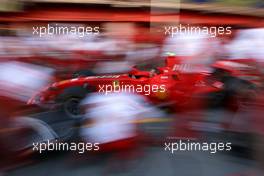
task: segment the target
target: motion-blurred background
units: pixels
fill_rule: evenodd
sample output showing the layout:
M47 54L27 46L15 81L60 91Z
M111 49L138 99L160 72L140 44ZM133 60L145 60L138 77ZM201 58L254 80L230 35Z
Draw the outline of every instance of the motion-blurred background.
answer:
M91 0L0 0L0 165L0 175L133 175L137 176L144 175L214 175L218 176L245 175L260 176L264 174L264 105L263 93L264 55L264 0ZM158 66L164 66L165 60L169 55L183 64L199 66L199 74L206 71L211 80L225 84L223 90L212 99L206 99L206 104L215 104L215 100L222 102L215 108L208 107L193 111L190 106L178 106L168 101L174 98L168 98L160 104L147 100L147 105L133 95L122 96L117 93L110 101L100 97L87 95L90 102L97 101L96 107L85 106L87 118L71 117L60 108L47 109L36 105L28 104L29 100L52 83L69 79L94 75L130 73L136 64L141 69L149 71ZM121 143L119 139L112 139L109 151L96 154L89 153L80 155L69 152L49 152L42 154L32 152L31 143L53 139L69 142L90 141L91 135L100 136L96 132L82 131L86 127L87 120L104 116L98 123L105 123L92 130L99 130L101 135L119 135L132 128L119 123L118 119L107 120L109 112L121 116L118 118L138 120L138 117L148 117L152 120L140 121L132 125L139 125L142 131L133 131L133 141ZM194 139L200 141L225 141L232 142L232 151L218 153L214 155L207 152L180 152L172 155L164 152L164 142L169 137L176 139ZM214 38L206 34L189 33L168 35L165 28L180 25L188 26L231 28L231 34L217 34ZM40 35L40 28L50 26L54 27L61 26L68 28L75 27L89 28L92 32L87 35L69 32L61 34L47 35ZM172 69L180 74L187 74L184 68ZM184 91L192 84L188 80L183 85ZM127 103L124 107L116 101ZM183 95L193 99L194 95ZM91 111L96 114L91 119ZM76 106L72 100L70 106ZM175 86L171 92L178 90ZM114 126L112 120L116 122Z

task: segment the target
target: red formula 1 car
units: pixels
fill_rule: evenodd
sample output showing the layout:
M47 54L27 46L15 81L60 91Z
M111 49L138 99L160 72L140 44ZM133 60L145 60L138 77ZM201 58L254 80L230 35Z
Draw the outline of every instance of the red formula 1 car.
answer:
M98 92L107 96L111 92L125 91L132 93L138 93L147 97L151 102L159 104L169 104L178 106L176 108L184 107L194 100L193 97L200 97L197 95L205 95L211 92L217 92L221 90L221 86L214 83L207 82L208 73L199 72L193 73L175 71L171 64L176 61L169 57L166 60L166 65L163 67L158 67L150 71L142 71L134 67L128 74L112 75L105 75L81 77L62 81L54 83L33 97L28 102L28 104L37 104L43 107L52 108L58 107L63 107L63 108L67 114L73 117L79 116L80 112L78 106L81 100L90 92Z

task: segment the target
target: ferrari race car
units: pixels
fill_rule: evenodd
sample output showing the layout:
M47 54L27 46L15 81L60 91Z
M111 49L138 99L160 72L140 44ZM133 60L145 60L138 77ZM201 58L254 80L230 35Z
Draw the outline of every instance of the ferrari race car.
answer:
M200 97L197 95L204 95L213 92L217 92L221 90L221 84L207 82L208 73L204 72L182 72L175 70L175 66L171 67L173 60L167 61L173 58L168 57L166 61L167 64L163 67L158 67L149 71L144 71L140 70L135 67L127 74L111 75L104 75L81 77L62 81L54 83L47 87L42 91L37 94L28 101L28 104L36 104L45 108L53 108L62 107L65 112L72 117L78 117L80 114L79 104L86 95L91 92L97 92L106 96L110 93L123 91L131 93L137 93L146 96L149 100L155 104L177 105L177 108L188 105L193 100L193 97Z

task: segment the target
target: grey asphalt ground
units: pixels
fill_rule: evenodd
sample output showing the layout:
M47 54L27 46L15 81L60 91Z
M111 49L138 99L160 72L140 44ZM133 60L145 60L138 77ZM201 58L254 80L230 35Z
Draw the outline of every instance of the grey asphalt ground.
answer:
M107 175L138 176L213 176L231 176L240 173L247 173L254 169L255 164L252 160L248 160L230 156L225 154L212 154L201 152L180 152L172 154L164 152L163 148L146 148L144 157L136 158L130 161L113 161L111 158L104 159L94 162L89 161L89 157L85 160L79 160L74 158L72 154L66 154L58 156L54 156L31 165L25 166L11 171L6 175L11 176L24 176L22 175L33 176L37 175L40 176L74 176L84 175L99 176ZM116 164L118 167L125 162L129 165L126 168L109 170L108 166L114 162L118 162Z
M148 146L141 151L139 156L134 157L130 159L118 159L112 155L103 157L100 156L94 157L88 154L74 154L70 152L60 153L53 153L39 159L36 162L17 168L11 170L6 173L7 176L75 176L105 176L109 175L132 176L235 176L244 173L249 173L255 169L255 164L254 160L239 157L226 153L219 152L215 154L210 154L209 152L187 151L178 151L172 154L164 150L164 146ZM222 112L213 112L214 116L222 116ZM209 137L214 139L214 133Z

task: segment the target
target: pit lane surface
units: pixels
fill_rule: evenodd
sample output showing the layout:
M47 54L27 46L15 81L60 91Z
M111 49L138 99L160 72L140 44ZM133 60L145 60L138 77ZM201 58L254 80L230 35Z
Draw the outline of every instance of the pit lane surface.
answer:
M41 156L42 158L31 164L11 170L6 173L7 176L19 176L23 175L32 176L37 175L41 176L54 175L58 176L83 175L90 175L95 176L100 175L104 176L106 175L137 176L173 176L177 175L184 176L195 176L199 175L204 176L226 176L238 173L246 173L251 171L255 166L255 162L248 159L236 157L226 153L221 153L211 154L208 152L177 152L173 154L164 151L163 146L147 146L140 155L130 160L123 160L117 159L111 155L109 156L103 156L93 157L89 154L79 154L68 152L59 153L57 152ZM35 115L39 118L48 121L56 121L54 117L56 116L68 119L61 111L56 111L52 112L47 112ZM217 121L223 117L223 112L219 111L213 111L206 114L214 114L214 121ZM62 136L66 132L63 129L71 126L70 122L59 128L58 131ZM208 138L217 138L217 134L212 133L208 134Z
M87 157L87 161L81 161L83 162L73 160L72 154L66 154L66 155L49 158L39 163L14 170L7 174L9 176L17 176L26 175L31 176L37 175L41 176L52 175L60 176L83 175L91 175L95 176L100 175L107 175L106 172L110 175L135 176L161 176L159 175L170 176L180 175L189 176L195 176L199 175L204 176L220 176L231 175L234 173L240 173L249 172L254 166L254 162L247 160L241 160L241 159L220 154L212 155L204 153L177 153L173 155L165 153L161 148L147 148L145 157L129 163L129 169L114 172L108 171L108 166L112 162L111 158L106 159L99 162L89 161L89 157Z

